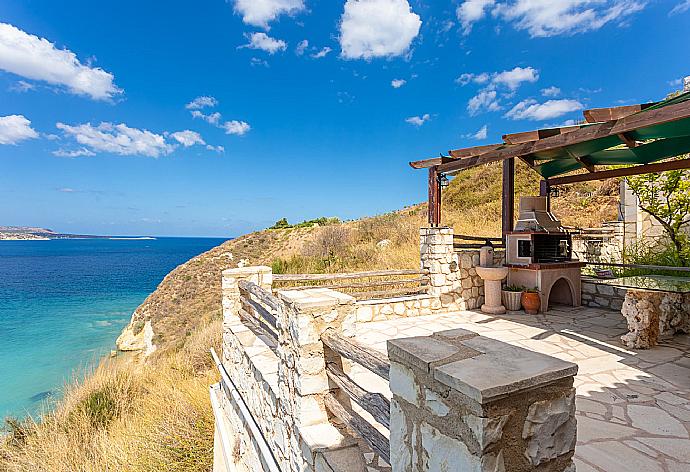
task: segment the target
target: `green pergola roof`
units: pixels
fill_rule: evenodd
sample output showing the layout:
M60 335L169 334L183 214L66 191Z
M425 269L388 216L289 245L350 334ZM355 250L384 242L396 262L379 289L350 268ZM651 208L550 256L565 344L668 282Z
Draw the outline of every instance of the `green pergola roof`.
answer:
M534 162L533 169L545 178L549 178L589 166L600 165L626 165L647 164L690 152L690 117L679 120L640 128L625 134L626 141L623 136L615 135L598 138L542 152L534 152L529 156ZM664 101L636 113L645 114L660 108L690 100L690 91L675 97ZM580 128L587 128L596 124L582 124ZM629 147L631 141L639 143L635 146Z
M452 174L474 166L516 157L521 158L543 177L548 179L582 169L595 172L595 166L623 166L646 165L690 152L690 92L686 92L659 102L627 106L586 110L584 114L587 122L577 125L504 135L502 143L448 151L450 155L409 163L414 169L434 167L435 172Z

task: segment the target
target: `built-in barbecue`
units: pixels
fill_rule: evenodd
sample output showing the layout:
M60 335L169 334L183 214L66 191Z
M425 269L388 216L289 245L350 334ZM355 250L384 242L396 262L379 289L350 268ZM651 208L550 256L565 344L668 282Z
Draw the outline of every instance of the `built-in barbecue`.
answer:
M581 297L580 273L581 263L572 257L572 243L571 236L563 227L559 220L549 211L546 197L520 197L519 216L513 231L506 235L506 266L510 268L507 281L509 285L520 285L531 288L537 288L541 294L542 311L546 311L550 303L560 303L579 306Z

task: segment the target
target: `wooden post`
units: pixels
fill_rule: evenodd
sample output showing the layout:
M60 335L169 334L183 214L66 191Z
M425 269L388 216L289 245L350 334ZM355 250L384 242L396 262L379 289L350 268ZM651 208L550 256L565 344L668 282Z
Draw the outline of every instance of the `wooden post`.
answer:
M514 190L515 184L514 180L515 176L514 165L515 165L514 158L511 158L503 160L502 196L502 234L504 238L507 233L513 231L514 217Z
M436 227L440 226L441 218L441 193L440 184L438 179L437 166L433 166L429 168L428 185L428 222L431 227Z
M540 183L540 196L545 197L546 197L547 201L547 211L551 211L550 183L546 180L541 180Z

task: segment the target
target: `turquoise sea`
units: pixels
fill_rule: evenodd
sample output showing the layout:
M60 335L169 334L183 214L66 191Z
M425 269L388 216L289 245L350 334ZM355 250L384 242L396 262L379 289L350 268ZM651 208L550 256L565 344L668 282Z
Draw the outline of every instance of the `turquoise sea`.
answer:
M166 274L178 265L224 241L213 238L159 238L152 240L71 239L40 241L0 241L0 419L10 415L22 417L37 414L45 400L58 395L65 382L82 372L114 348L114 342L136 308L156 287Z

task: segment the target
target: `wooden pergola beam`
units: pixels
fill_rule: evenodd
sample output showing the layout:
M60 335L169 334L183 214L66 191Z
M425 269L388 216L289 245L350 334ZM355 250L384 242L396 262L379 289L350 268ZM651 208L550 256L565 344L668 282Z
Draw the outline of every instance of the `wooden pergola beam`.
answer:
M567 126L569 127L550 128L503 135L502 138L506 144L520 144L550 137L571 132L580 129L582 126Z
M438 172L447 173L455 172L476 166L534 153L562 148L571 145L633 131L639 128L690 118L690 101L685 101L649 111L643 114L633 114L614 121L593 124L571 132L521 144L503 146L475 157L464 159L458 159L438 166Z
M674 160L651 164L640 165L597 172L584 174L577 174L568 176L552 178L546 180L549 186L561 185L594 180L602 180L612 178L660 172L671 170L690 169L690 159L682 159L680 160Z
M486 145L454 150L449 151L450 157L441 157L409 162L410 166L416 169L421 169L439 165L459 159L474 157L504 145L505 144L492 144L490 145Z
M659 102L653 102L649 103L625 106L589 109L583 111L583 115L588 123L596 123L620 119L646 109L658 103Z

